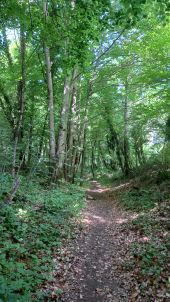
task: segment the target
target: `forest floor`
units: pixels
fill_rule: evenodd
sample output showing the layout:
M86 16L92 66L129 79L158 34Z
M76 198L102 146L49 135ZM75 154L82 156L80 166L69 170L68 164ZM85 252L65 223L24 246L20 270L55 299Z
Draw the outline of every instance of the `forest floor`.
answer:
M85 226L84 232L76 238L73 247L75 254L72 273L68 275L68 288L63 297L63 301L76 302L80 301L87 302L94 302L105 301L109 302L114 301L128 301L129 293L129 274L122 273L120 267L123 261L124 261L126 246L133 238L127 238L126 233L123 233L121 228L122 222L126 219L125 214L116 204L111 203L108 197L109 189L101 187L97 182L92 182L92 188L88 192L88 199L87 206L83 214L83 222Z
M110 183L110 188L102 186L97 182L93 181L90 188L86 192L86 203L85 199L85 189L69 184L64 183L63 185L50 188L22 177L20 188L10 204L2 207L0 213L0 301L12 301L25 302L29 301L82 302L164 302L170 301L170 241L169 233L170 229L170 183L167 177L162 180L162 176L151 177L149 172L148 177L130 179L118 184ZM13 180L9 174L2 174L1 179L0 198L3 203L4 194L10 191Z
M57 263L61 261L60 265L57 265L54 273L58 280L55 293L61 288L63 292L60 297L56 300L57 296L54 294L54 301L71 302L134 302L139 301L152 302L150 301L159 302L169 301L169 295L166 288L168 275L158 276L154 277L154 273L147 277L141 276L140 257L137 250L133 253L131 245L138 243L142 245L148 244L149 238L143 231L143 233L137 228L130 227L131 223L139 214L127 211L113 197L113 192L111 193L109 188L103 187L95 181L91 183L91 187L87 192L87 205L82 214L81 219L82 229L78 226L77 234L73 240L63 249L64 265L60 256ZM158 238L158 245L162 243ZM155 259L154 262L158 262L154 254Z

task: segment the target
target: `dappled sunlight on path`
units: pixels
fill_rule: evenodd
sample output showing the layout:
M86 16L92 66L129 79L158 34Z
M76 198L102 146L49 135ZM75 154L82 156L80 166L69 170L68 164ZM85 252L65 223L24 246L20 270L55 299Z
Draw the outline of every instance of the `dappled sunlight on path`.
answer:
M131 279L128 271L123 271L122 266L126 257L129 244L133 242L135 239L132 234L127 234L124 225L133 218L126 216L113 200L107 200L107 195L111 190L111 189L103 187L95 181L92 181L90 190L87 190L87 206L83 213L82 221L84 225L84 229L74 241L72 247L73 254L75 255L73 262L72 269L67 276L67 288L63 295L62 302L125 302L130 301L130 289Z
M106 220L104 219L100 216L94 215L87 212L85 218L82 219L82 223L83 222L86 224L92 224L90 225L94 224L94 225L102 223L106 223Z

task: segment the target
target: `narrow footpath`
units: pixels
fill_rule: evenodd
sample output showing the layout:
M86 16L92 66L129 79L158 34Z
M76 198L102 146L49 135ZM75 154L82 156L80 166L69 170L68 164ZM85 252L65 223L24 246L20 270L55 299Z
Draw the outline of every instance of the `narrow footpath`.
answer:
M95 181L93 181L90 188L87 192L87 205L83 212L83 220L84 228L82 232L74 239L70 248L74 257L73 257L71 269L67 271L65 278L67 282L61 302L121 302L136 301L131 289L135 286L135 281L130 273L128 269L124 269L125 261L130 258L129 249L129 244L134 241L133 234L128 233L125 226L129 219L128 214L121 209L113 198L109 198L109 189L103 187Z

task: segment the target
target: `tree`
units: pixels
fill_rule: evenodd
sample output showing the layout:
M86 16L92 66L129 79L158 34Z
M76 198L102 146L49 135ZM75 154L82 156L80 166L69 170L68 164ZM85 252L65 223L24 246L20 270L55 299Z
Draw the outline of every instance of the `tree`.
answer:
M169 71L168 62L169 38L169 25L166 21L167 17L167 6L159 2L132 1L131 5L123 0L118 3L111 1L69 1L61 0L56 3L55 1L31 2L20 2L12 1L12 11L10 11L11 1L1 4L2 15L0 49L1 55L0 114L4 124L7 137L3 137L2 158L6 158L6 166L15 173L20 168L22 173L41 173L48 174L50 165L50 173L58 179L63 177L74 182L76 178L81 177L90 171L94 176L100 170L118 171L127 175L136 167L141 165L161 148L165 130L165 122L168 117L168 108L169 88L168 83ZM49 100L47 105L46 94Z
M45 41L44 45L45 61L46 67L47 87L48 97L48 101L49 121L49 132L50 136L49 141L49 147L50 165L51 165L55 162L56 156L56 151L55 153L56 148L55 137L55 131L54 112L54 103L53 88L53 84L51 67L52 63L51 64L50 52L49 48L46 44L46 42ZM48 4L46 0L44 0L43 5L43 9L45 18L45 22L47 22L48 14Z

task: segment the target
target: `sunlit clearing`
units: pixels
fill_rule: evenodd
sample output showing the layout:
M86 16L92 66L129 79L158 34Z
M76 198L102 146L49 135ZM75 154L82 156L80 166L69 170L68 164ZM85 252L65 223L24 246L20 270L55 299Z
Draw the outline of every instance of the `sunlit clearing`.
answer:
M80 206L81 205L77 203L72 206L75 208L79 208Z
M128 219L124 219L120 218L121 219L117 219L116 222L116 223L121 224L128 222Z
M131 218L132 220L138 218L139 216L140 215L136 213L132 215L131 214Z
M81 221L85 224L88 225L92 225L94 222L91 220L87 218L85 218Z
M116 190L127 186L131 183L129 182L127 183L125 183L115 187L114 190Z
M134 219L138 218L139 214L136 213L127 218L120 218L116 220L116 223L120 224L127 223L129 221L136 220Z
M21 218L25 218L27 214L27 210L19 209L18 212L17 216L19 216Z
M106 220L99 216L94 215L90 215L93 216L91 217L97 220L102 223L105 223L106 221Z
M83 219L83 222L88 225L92 225L95 224L93 225L100 223L106 223L106 220L99 216L89 214L86 216L87 217Z
M107 188L103 189L105 188L96 188L98 189L88 190L87 191L87 192L92 193L105 193L110 191L111 190Z
M149 240L151 239L146 236L142 238L142 241L147 242L151 241Z

